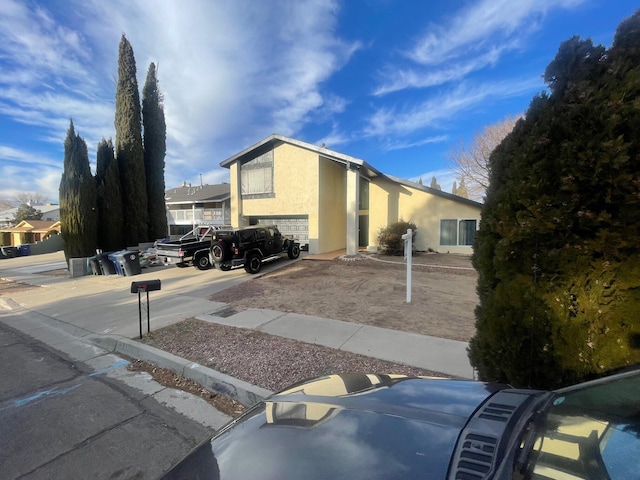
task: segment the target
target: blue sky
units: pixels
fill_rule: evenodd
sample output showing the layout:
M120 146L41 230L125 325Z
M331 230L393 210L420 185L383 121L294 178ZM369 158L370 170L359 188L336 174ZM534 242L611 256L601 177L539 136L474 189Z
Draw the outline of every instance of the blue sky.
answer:
M118 44L124 32L134 48L140 91L150 62L158 64L159 85L164 97L167 128L166 186L171 189L185 181L194 184L228 182L228 170L220 168L218 163L275 132L362 159L385 173L414 181L421 177L426 185L434 174L446 192L453 182L447 153L461 141L467 142L485 126L524 112L533 96L545 89L541 76L562 42L576 34L609 48L618 23L640 7L636 2L624 0L233 0L69 0L33 1L1 0L0 5L0 198L12 199L18 192L37 192L56 202L64 155L63 143L70 118L88 146L90 161L95 172L95 148L102 137L115 139L114 105Z

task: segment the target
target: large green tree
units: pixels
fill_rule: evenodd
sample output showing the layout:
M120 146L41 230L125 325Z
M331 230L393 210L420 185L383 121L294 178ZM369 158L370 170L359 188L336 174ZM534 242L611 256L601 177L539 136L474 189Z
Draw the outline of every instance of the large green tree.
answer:
M534 98L526 115L491 155L491 177L472 261L479 273L478 290L480 302L476 312L477 332L470 345L470 358L482 379L539 387L553 387L595 376L608 370L640 361L637 339L640 332L640 188L640 40L640 13L636 13L619 27L612 47L608 50L576 37L564 42L544 74L551 92Z
M142 107L144 134L144 161L147 186L147 191L149 214L149 239L165 238L168 232L165 202L165 185L164 176L166 145L166 126L161 93L158 87L157 71L154 63L150 63L142 96Z
M14 214L13 223L17 224L23 220L42 220L43 213L30 205L24 203L19 206Z
M94 179L91 173L86 143L75 131L73 121L71 121L64 144L64 166L59 189L61 232L64 244L64 252L67 259L94 255L97 242L97 232L96 187Z
M119 45L118 76L116 95L115 126L116 136L116 143L115 147L121 183L124 212L124 231L126 245L136 245L149 239L149 224L147 195L142 138L141 113L139 92L136 76L136 65L133 50L128 40L123 34Z
M114 156L114 148L111 140L103 139L98 144L97 153L96 178L97 192L97 205L99 217L98 232L98 247L105 251L121 250L125 247L124 234L124 223L123 206L118 165Z

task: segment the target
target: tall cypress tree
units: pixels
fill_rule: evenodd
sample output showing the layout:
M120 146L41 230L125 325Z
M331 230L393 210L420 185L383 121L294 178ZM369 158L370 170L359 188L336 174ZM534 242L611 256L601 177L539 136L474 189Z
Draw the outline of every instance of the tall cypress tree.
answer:
M98 230L98 246L105 251L113 251L122 249L125 245L123 233L124 227L123 206L118 165L115 160L113 144L110 138L107 142L103 137L98 146L97 153L96 181L97 187L97 205L99 217Z
M142 107L144 134L144 157L149 213L149 239L164 238L167 234L167 222L165 202L165 188L164 175L166 147L166 126L162 102L162 96L159 90L155 63L150 63L145 84L143 88L142 101Z
M148 205L142 139L140 101L136 73L136 67L133 49L123 33L119 47L118 78L116 94L115 128L116 134L116 155L120 176L122 191L124 214L124 234L127 245L135 245L148 240Z
M575 37L563 43L544 74L551 92L534 98L525 116L491 155L491 177L472 260L479 273L478 290L480 303L476 311L477 332L470 345L470 358L482 379L539 387L553 387L582 380L616 368L640 361L637 339L640 329L640 209L640 65L637 57L640 47L640 13L636 13L619 27L612 49L607 50Z
M65 259L92 256L95 252L97 237L96 185L91 173L86 143L75 131L73 121L71 121L64 144L64 167L59 189L61 232L64 244Z

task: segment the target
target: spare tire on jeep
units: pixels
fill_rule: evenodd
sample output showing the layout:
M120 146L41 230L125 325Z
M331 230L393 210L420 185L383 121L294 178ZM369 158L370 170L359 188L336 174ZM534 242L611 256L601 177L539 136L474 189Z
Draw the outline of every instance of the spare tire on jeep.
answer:
M231 258L231 252L225 242L220 241L216 241L212 243L211 251L212 257L215 262L222 262L223 260L227 260Z

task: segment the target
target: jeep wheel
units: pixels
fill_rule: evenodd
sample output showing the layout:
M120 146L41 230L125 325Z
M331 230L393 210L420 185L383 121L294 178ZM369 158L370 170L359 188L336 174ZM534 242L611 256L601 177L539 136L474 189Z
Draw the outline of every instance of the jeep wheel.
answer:
M255 254L250 254L246 260L244 267L247 273L256 274L261 270L262 263L259 255Z
M211 263L207 254L203 254L196 259L196 267L200 270L207 270L211 267Z
M224 249L221 243L219 242L215 242L212 247L211 250L212 256L215 262L221 262L224 258Z
M295 259L299 257L300 253L300 246L297 244L292 243L289 247L287 252L289 259Z

